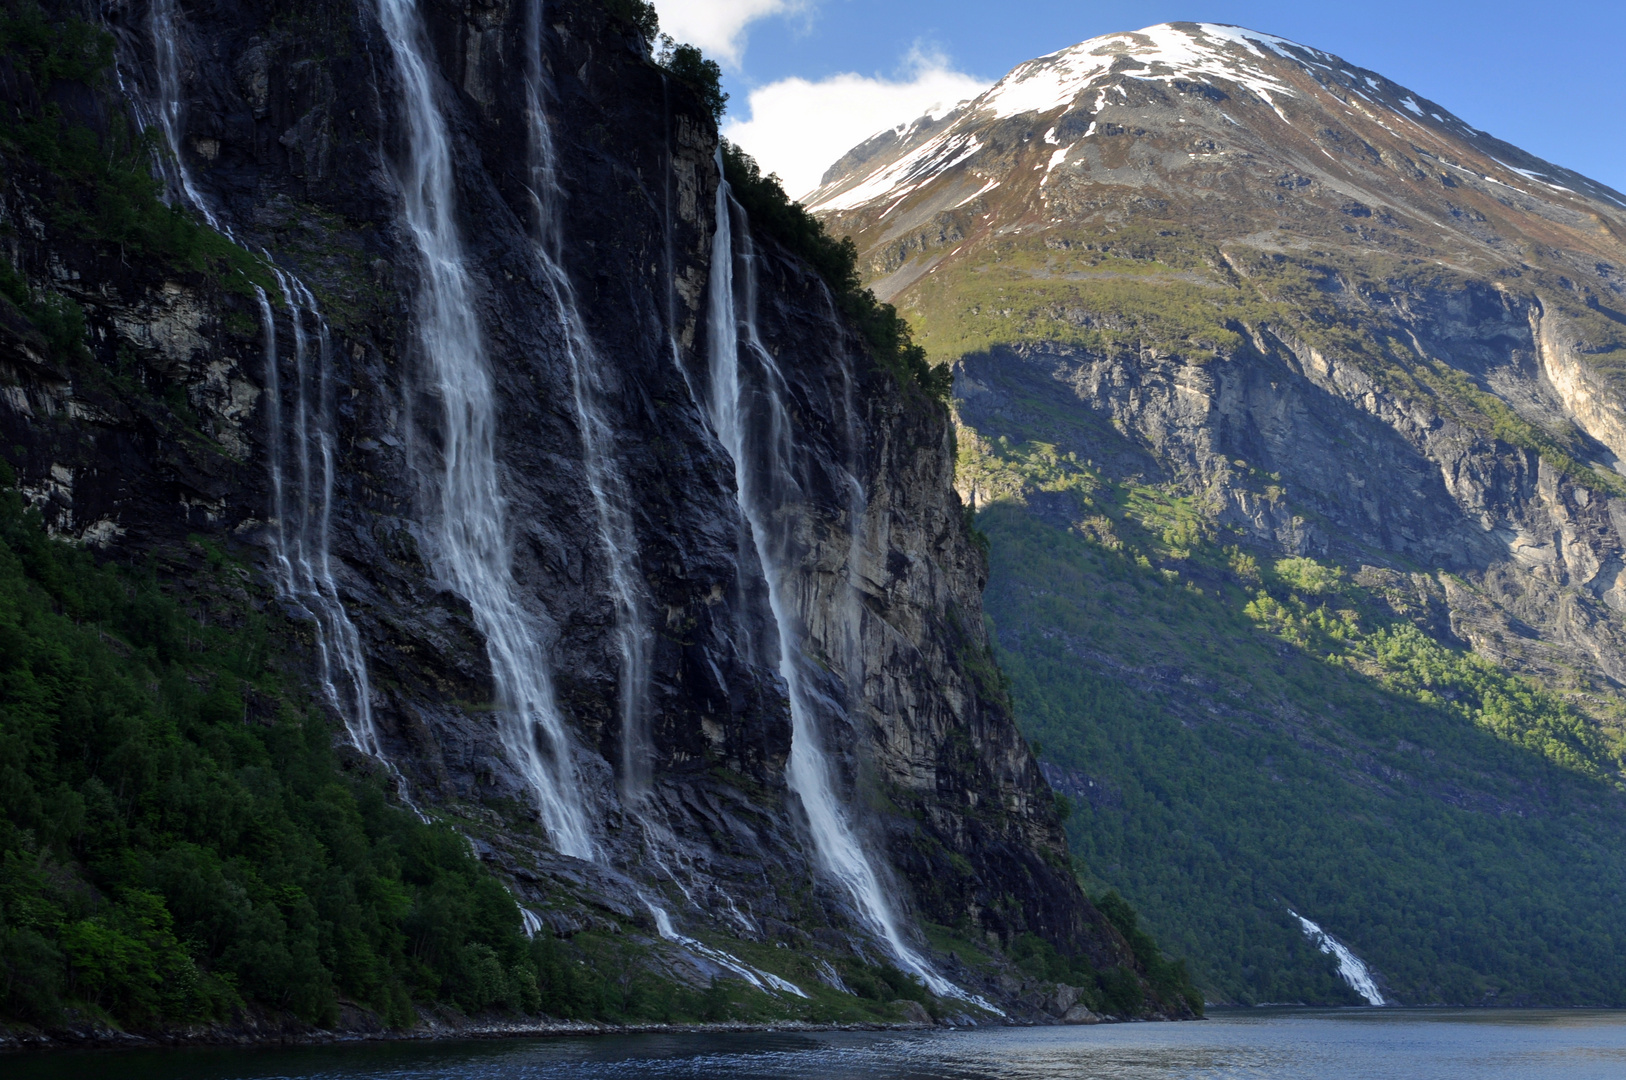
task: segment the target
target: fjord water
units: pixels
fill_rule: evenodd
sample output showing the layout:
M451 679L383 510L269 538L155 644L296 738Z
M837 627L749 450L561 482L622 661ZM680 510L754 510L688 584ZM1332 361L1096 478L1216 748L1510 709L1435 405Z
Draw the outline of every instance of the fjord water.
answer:
M1126 1024L1081 1028L998 1028L951 1032L885 1033L864 1032L648 1035L425 1044L400 1043L267 1051L183 1051L62 1054L8 1060L11 1080L55 1080L94 1075L117 1075L132 1080L522 1080L695 1077L719 1080L777 1080L804 1077L841 1080L1199 1080L1245 1076L1257 1080L1611 1080L1626 1074L1626 1012L1519 1010L1226 1010L1203 1022Z

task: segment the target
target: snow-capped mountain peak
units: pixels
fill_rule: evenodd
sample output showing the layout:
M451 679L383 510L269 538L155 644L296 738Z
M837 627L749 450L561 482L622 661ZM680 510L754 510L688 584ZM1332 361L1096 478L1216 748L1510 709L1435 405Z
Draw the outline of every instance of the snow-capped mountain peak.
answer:
M887 234L930 226L946 233L966 230L948 219L973 215L977 229L1032 229L1063 221L1075 207L1105 205L1109 194L1160 188L1189 194L1229 190L1248 203L1281 186L1340 205L1392 207L1391 215L1434 230L1462 228L1483 245L1475 215L1494 218L1502 201L1519 201L1519 210L1572 227L1626 210L1626 196L1495 139L1413 91L1324 51L1272 35L1229 25L1181 22L1104 35L1019 65L979 97L880 132L847 154L829 170L807 204L844 230ZM1477 192L1475 208L1461 205L1468 191Z

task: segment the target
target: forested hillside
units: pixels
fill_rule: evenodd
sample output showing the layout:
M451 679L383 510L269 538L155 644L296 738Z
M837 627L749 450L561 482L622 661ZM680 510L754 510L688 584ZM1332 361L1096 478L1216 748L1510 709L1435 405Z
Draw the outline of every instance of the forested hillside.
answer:
M977 521L991 541L989 613L1017 709L1055 787L1073 802L1068 835L1092 882L1124 890L1170 949L1195 959L1195 979L1214 998L1248 1003L1361 1000L1335 976L1335 961L1306 940L1289 908L1331 927L1379 972L1383 990L1403 1001L1585 1004L1626 1000L1617 905L1626 894L1626 804L1614 782L1621 752L1556 696L1464 650L1440 644L1411 622L1418 603L1399 575L1368 573L1359 581L1334 565L1303 557L1261 558L1218 536L1178 491L1118 482L1047 444L964 434L961 469L991 499ZM1543 926L1544 948L1528 947L1532 925Z

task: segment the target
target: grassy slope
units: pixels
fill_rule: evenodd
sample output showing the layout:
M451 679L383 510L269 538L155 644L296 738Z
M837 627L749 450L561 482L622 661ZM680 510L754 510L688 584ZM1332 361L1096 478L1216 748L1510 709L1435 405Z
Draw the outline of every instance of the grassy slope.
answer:
M1619 769L1619 751L1548 692L1419 634L1374 590L1308 560L1259 561L1226 544L1177 493L1106 481L1097 470L1042 445L992 442L962 433L962 469L1000 496L978 517L994 552L987 604L1024 727L1079 801L1069 828L1075 850L1096 882L1120 888L1171 950L1191 956L1200 986L1237 1001L1350 1000L1326 957L1312 951L1286 911L1290 904L1354 947L1407 1001L1626 1003L1625 944L1615 920L1626 882L1626 858L1615 839L1626 824L1626 804L1605 777Z

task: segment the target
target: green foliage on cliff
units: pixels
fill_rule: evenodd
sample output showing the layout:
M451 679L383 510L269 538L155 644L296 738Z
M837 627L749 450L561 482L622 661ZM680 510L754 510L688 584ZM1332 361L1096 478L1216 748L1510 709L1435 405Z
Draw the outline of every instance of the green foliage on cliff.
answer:
M148 573L122 572L47 536L0 465L0 838L0 1018L50 1025L77 1016L134 1025L225 1019L245 1004L286 1011L312 1023L334 1022L341 998L369 1004L393 1024L410 1023L414 1002L573 1015L596 1005L550 942L527 942L512 898L474 859L462 837L388 804L380 781L341 772L328 725L291 695L276 669L273 627L248 604L221 603L235 588L235 570L215 552L193 583L192 601L209 613L201 622Z
M992 579L985 598L1021 722L1077 808L1068 825L1072 846L1094 883L1122 891L1165 946L1192 959L1196 980L1211 996L1244 1002L1356 1000L1287 914L1288 906L1316 920L1374 966L1396 997L1410 1002L1626 1004L1626 938L1616 916L1626 885L1626 802L1618 789L1624 749L1578 715L1572 701L1422 633L1382 581L1309 559L1260 557L1237 546L1213 526L1200 503L1154 486L1113 480L1098 467L1045 445L961 433L962 479L981 491L978 523L992 539Z
M106 30L78 19L50 19L33 0L0 0L0 53L15 76L0 107L0 166L22 181L50 223L64 235L113 249L124 259L155 259L177 270L217 275L227 285L247 290L251 281L270 282L253 256L178 207L166 206L160 198L162 183L152 173L155 156L166 153L151 131L138 134L125 119L123 103L111 88L113 40Z
M776 174L763 175L757 162L741 149L725 140L723 144L724 175L735 197L758 232L773 239L809 265L830 288L837 306L861 334L877 363L906 383L912 382L935 400L947 402L952 379L948 366L928 363L925 349L915 342L909 324L899 316L893 305L880 302L872 291L863 287L857 268L857 251L850 236L837 240L829 235L821 222L788 196Z
M1200 1018L1204 1012L1204 999L1193 983L1185 960L1168 959L1150 934L1140 925L1138 912L1120 895L1111 889L1093 900L1129 945L1142 976L1129 967L1115 966L1099 971L1082 957L1068 957L1035 934L1024 934L1011 945L1010 956L1025 973L1042 980L1077 987L1081 991L1080 1002L1095 1013L1124 1018L1146 1016L1155 1006L1176 1013L1183 1005ZM1148 986L1152 991L1150 1000L1145 992Z
M655 6L645 0L601 0L602 7L613 17L620 20L633 28L647 44L655 41L659 28L659 17Z
M53 292L35 292L5 257L0 256L0 320L14 324L17 318L38 334L51 358L62 361L84 358L89 353L85 343L85 320L83 308L72 299Z
M721 89L722 72L718 63L705 57L700 49L694 45L676 42L669 36L662 34L656 60L672 76L696 92L715 122L720 122L726 108L729 95Z

